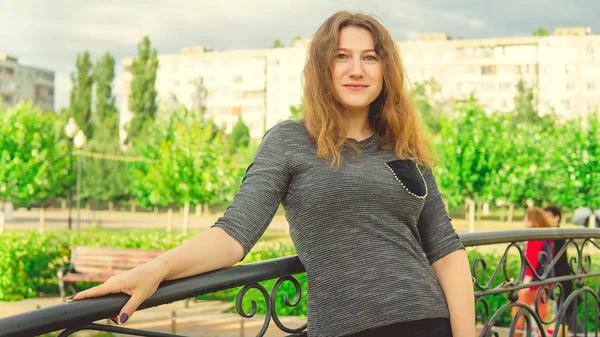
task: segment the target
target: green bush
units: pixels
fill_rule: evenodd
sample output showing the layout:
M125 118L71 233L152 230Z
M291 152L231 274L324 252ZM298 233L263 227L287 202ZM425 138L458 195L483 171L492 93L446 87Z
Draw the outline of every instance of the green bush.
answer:
M76 236L71 232L50 232L43 234L33 231L7 231L0 236L0 301L14 301L41 296L45 294L58 294L58 281L56 275L58 269L69 264L70 254L73 247L79 245L102 247L144 248L151 249L170 249L176 247L184 241L185 237L179 234L170 235L164 232L147 232L143 231L115 232L85 231ZM82 288L91 284L77 284Z
M78 245L100 247L138 248L167 250L176 247L198 233L193 231L186 237L179 233L169 234L160 230L139 230L135 231L115 230L84 230L76 237L73 232L63 231L50 231L45 234L41 234L36 231L7 231L0 235L0 301L15 301L42 296L46 294L58 294L58 282L56 274L60 268L69 264L72 248ZM287 245L281 247L254 252L245 259L244 263L294 254ZM281 239L281 235L272 235L268 233L257 245L257 249L276 247L268 241ZM77 289L85 289L97 283L77 283Z

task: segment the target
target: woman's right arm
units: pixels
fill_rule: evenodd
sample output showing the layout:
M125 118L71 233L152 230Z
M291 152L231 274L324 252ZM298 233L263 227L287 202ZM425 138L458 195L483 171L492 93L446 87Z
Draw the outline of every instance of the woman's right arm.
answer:
M242 259L243 249L239 243L220 228L211 228L199 234L184 244L162 254L157 258L135 268L125 273L114 276L104 283L96 287L81 292L73 296L72 300L81 300L113 293L125 293L131 296L116 319L121 323L125 323L143 301L150 297L156 290L162 281L177 279L231 266Z
M118 315L118 322L123 323L129 318L142 302L152 295L162 281L177 279L231 266L241 260L250 250L262 235L271 221L289 184L289 174L287 157L282 135L282 123L266 133L257 150L251 165L249 166L239 191L224 215L209 229L199 234L181 246L163 253L157 258L126 272L112 277L103 284L77 294L71 299L78 300L122 292L132 296Z

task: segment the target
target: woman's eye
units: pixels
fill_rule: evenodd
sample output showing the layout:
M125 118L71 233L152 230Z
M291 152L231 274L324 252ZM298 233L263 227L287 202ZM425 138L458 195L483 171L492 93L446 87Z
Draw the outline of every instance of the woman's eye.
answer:
M338 59L343 59L341 60L346 59L348 58L348 55L344 54L339 54L335 57Z
M377 61L377 58L376 57L372 55L369 55L365 57L365 60L370 61Z

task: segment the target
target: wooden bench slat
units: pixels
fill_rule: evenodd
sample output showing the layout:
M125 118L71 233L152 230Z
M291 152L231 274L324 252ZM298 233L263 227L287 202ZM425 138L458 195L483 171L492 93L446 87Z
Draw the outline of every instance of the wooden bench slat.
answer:
M64 282L103 282L112 276L125 271L132 269L153 259L165 251L153 249L127 248L99 247L76 246L72 251L71 262L71 271L67 272L62 276L60 284L61 290L61 294L64 298Z
M62 278L66 282L103 282L107 280L112 276L116 274L108 274L104 273L96 274L84 274L72 273L68 273Z

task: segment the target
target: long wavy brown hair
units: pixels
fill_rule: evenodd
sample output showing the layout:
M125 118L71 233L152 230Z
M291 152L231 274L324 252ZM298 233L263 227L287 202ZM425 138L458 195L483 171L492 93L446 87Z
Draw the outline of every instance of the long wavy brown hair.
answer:
M549 218L542 209L535 207L529 208L526 212L526 216L532 224L532 228L541 228L554 227L552 223Z
M307 61L304 70L305 125L310 136L316 144L318 157L331 160L332 165L339 166L342 159L341 150L344 145L351 146L360 154L360 148L346 139L346 121L343 107L337 99L334 90L332 74L334 58L336 54L341 30L349 25L366 29L371 32L375 45L375 51L383 64L383 85L381 93L369 107L369 122L379 135L378 142L379 148L383 150L393 150L400 159L409 159L424 167L431 167L433 161L431 145L423 131L420 120L413 103L405 89L405 73L398 48L387 29L374 17L366 14L342 11L334 14L325 21L315 34L308 48Z

